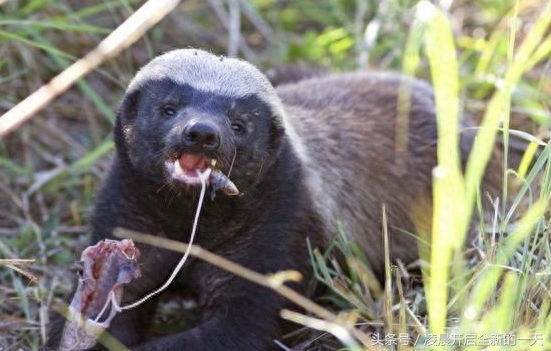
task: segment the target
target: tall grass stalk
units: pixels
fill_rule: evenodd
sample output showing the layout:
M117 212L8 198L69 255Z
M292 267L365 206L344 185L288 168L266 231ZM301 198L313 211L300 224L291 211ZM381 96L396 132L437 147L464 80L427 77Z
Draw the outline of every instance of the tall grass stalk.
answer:
M425 0L418 4L417 19L425 22L424 37L424 46L429 63L434 88L438 128L438 163L433 176L433 218L430 267L425 281L429 316L429 331L436 334L443 334L447 326L448 293L451 280L459 277L450 277L450 267L455 266L451 272L460 272L464 270L459 254L463 247L472 214L485 168L489 160L500 124L504 124L507 133L512 91L529 66L530 59L535 52L551 21L551 1L545 7L508 65L504 76L495 87L495 92L489 102L467 163L465 175L461 172L459 149L458 66L451 26L445 14ZM501 245L495 261L475 280L464 316L462 331L468 332L474 321L479 319L485 303L498 289L497 284L503 275L504 267L516 249L536 226L547 207L547 200L543 199L536 202L522 218L517 230ZM510 321L513 316L504 314L511 301L504 298L496 308L495 314ZM504 292L511 292L511 278L506 278ZM508 313L515 313L509 307Z
M513 61L508 68L502 81L496 86L496 90L489 103L485 113L468 161L465 178L466 184L466 194L467 208L472 208L474 204L479 185L483 175L485 167L490 157L491 150L501 121L509 115L504 115L503 111L508 111L508 107L511 103L511 95L514 88L528 68L528 61L541 42L551 21L551 2L548 2L535 23L523 41L514 57ZM470 212L466 214L470 218Z
M467 229L465 200L463 196L465 186L461 168L459 149L459 101L458 94L459 90L457 61L453 36L450 24L445 15L427 1L421 1L417 8L417 19L425 23L424 44L430 66L432 81L435 92L435 99L438 128L438 144L437 153L438 165L433 172L433 211L432 236L430 260L431 264L426 281L427 300L429 315L429 322L432 332L443 335L446 326L448 295L449 266L452 259L453 250L461 247Z
M472 208L485 167L490 157L491 147L494 142L500 122L509 118L507 113L511 104L511 95L514 88L528 68L528 62L542 40L551 22L551 2L548 2L531 29L527 34L509 66L501 83L496 86L496 90L489 103L483 118L481 127L478 132L466 169L466 200L468 209ZM517 230L507 239L503 246L502 251L497 257L497 264L505 265L506 261L511 257L515 245L519 245L534 227L543 214L547 206L547 200L543 197L524 215ZM467 317L466 322L477 319L483 311L483 305L495 291L497 284L502 272L494 266L484 278L480 282L480 289L473 288L474 293L467 308ZM470 212L468 212L465 221L470 220Z

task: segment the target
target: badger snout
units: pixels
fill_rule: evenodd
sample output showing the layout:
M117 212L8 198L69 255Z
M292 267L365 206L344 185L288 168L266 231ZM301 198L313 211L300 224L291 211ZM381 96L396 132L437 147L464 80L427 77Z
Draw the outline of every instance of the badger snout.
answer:
M168 142L168 158L165 162L165 168L170 178L184 184L193 185L197 185L201 183L200 178L201 174L206 175L217 165L217 161L220 157L219 153L221 146L222 133L220 127L212 120L205 118L201 119L193 118L174 128L172 135Z
M182 133L181 139L183 147L187 151L192 153L211 154L217 151L220 146L220 131L217 125L209 121L192 120L184 126Z

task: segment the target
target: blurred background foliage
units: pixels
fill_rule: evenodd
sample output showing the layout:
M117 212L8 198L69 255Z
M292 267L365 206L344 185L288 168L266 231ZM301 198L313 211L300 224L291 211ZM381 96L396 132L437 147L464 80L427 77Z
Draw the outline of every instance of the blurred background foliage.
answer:
M118 103L126 85L139 67L158 54L175 48L198 47L220 54L235 54L265 70L287 64L304 64L329 68L334 71L364 69L401 70L404 62L404 52L417 1L403 0L183 0L178 8L129 49L80 81L32 120L0 141L0 259L36 259L34 264L24 266L25 271L38 279L34 281L6 266L0 266L0 350L36 350L44 333L46 306L54 296L64 296L70 292L74 281L69 268L87 242L86 224L96 190L108 167L113 146L110 133ZM144 2L134 0L0 0L0 114L6 111L94 47L109 33ZM442 0L433 2L446 13L453 27L458 53L462 107L476 120L482 113L512 55L510 48L522 41L545 2L537 0ZM549 35L540 48L540 56L514 91L511 126L545 139L551 121L549 111L551 92L548 55L551 41ZM415 75L428 80L430 74L423 58Z

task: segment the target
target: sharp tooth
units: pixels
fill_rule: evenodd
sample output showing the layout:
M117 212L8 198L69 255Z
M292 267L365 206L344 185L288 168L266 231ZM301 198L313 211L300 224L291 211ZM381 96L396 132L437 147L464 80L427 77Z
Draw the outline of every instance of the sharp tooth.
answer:
M210 162L212 167L215 167L216 165L216 161L217 163L216 159L211 159L211 161Z
M184 172L180 165L179 161L177 160L175 160L174 163L174 170L176 174L184 174Z

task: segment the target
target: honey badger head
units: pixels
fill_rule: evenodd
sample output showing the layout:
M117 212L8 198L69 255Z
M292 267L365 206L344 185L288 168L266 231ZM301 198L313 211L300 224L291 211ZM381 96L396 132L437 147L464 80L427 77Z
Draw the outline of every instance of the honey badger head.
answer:
M191 49L183 49L169 52L154 59L140 70L129 85L118 113L115 131L115 139L119 155L133 168L133 172L150 181L169 184L184 190L190 189L200 184L199 174L212 167L218 168L224 173L231 172L231 178L240 189L251 185L268 170L280 150L285 128L283 109L274 89L262 73L253 66L237 59L219 57L203 51Z

